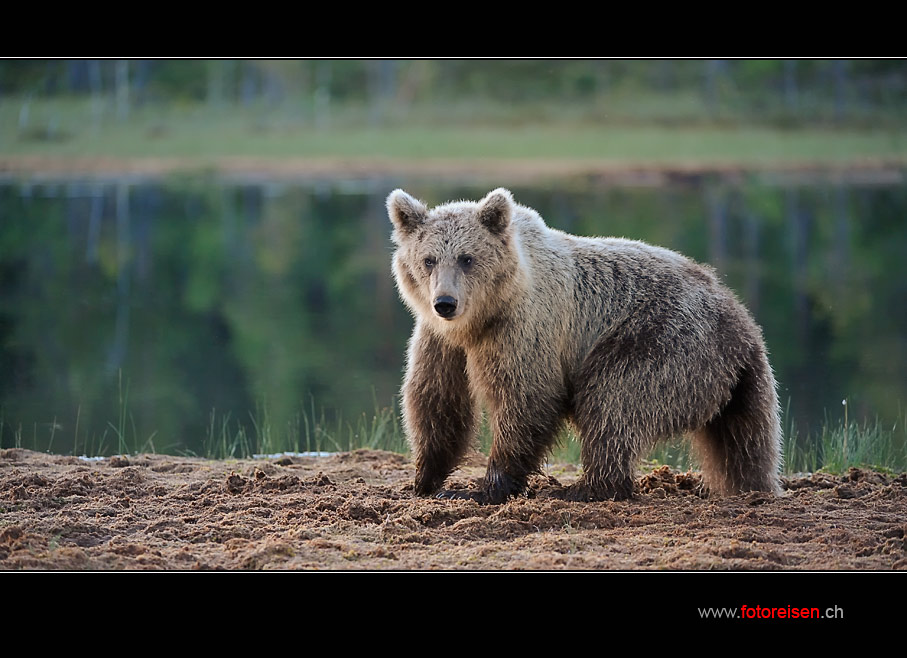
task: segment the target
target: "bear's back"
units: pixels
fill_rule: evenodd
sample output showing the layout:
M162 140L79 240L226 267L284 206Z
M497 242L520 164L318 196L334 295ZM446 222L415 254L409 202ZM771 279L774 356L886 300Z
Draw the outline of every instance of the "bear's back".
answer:
M527 299L532 306L544 301L545 308L526 313L547 316L564 347L583 352L603 336L619 327L637 326L658 333L662 331L702 333L705 324L712 330L720 320L717 310L740 306L735 296L721 284L713 268L696 262L672 250L625 238L576 236L547 226L535 212L515 214L514 225L521 256L531 288Z

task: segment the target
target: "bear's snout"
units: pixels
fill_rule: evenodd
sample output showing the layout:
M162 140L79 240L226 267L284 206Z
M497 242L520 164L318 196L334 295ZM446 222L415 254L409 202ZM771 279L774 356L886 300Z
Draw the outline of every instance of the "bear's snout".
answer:
M435 299L434 308L437 314L443 318L448 319L452 318L457 308L457 300L450 296L440 296Z

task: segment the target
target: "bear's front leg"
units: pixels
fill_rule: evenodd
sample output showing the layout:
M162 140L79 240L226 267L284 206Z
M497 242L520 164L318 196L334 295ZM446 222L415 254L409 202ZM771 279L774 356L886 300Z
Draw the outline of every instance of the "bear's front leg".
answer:
M477 431L479 421L476 404L472 398L466 374L466 358L463 350L449 345L431 332L417 324L410 342L406 375L402 391L404 424L416 466L415 491L417 495L428 496L437 492L460 461Z
M523 494L527 487L527 476L539 470L546 454L552 446L561 423L563 405L553 396L533 394L500 398L492 412L492 427L494 434L488 465L482 488L481 502L500 505L510 497Z

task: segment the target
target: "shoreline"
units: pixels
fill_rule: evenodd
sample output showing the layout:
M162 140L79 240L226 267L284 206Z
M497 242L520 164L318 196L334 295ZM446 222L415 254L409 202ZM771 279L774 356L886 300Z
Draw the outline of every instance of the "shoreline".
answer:
M552 159L435 158L413 159L370 157L270 157L248 156L198 157L169 157L32 155L0 156L0 179L78 177L103 179L118 178L153 179L188 173L212 174L234 180L291 180L354 178L396 178L482 180L505 178L509 181L528 183L583 177L622 184L663 185L712 176L732 180L754 175L791 183L821 180L837 183L888 184L907 181L907 157L888 158L870 157L841 161L815 160L758 162L712 160L667 161L621 161L610 159Z

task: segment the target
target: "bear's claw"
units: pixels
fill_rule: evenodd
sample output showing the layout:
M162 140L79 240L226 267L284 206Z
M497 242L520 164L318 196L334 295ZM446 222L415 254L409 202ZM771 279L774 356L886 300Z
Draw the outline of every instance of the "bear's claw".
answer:
M487 503L487 498L484 493L480 491L460 490L443 490L436 494L435 498L442 499L449 499L453 500L458 499L473 500L481 504Z

